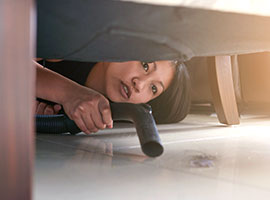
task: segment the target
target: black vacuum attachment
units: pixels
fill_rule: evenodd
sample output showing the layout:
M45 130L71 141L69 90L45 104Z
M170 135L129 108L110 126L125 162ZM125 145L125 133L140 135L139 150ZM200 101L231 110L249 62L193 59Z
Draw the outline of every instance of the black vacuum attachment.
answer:
M152 111L150 106L146 104L141 104L119 103L110 103L111 108L112 112L112 116L113 120L117 120L130 121L134 123L141 146L142 150L147 156L154 157L160 156L163 152L163 147L160 140L157 129L156 124L152 115ZM52 133L54 134L70 132L72 134L76 134L82 131L76 126L75 122L71 120L64 114L61 115L36 115L36 131L39 133Z

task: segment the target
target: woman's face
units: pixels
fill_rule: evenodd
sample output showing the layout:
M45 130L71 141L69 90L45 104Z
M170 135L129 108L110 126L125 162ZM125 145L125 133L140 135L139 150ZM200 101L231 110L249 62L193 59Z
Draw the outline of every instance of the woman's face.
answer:
M107 67L105 75L105 92L107 97L112 101L117 102L140 103L145 103L155 98L167 89L173 78L174 73L175 69L170 61L158 61L150 63L141 62L137 61L130 61L128 62L115 62L107 63Z

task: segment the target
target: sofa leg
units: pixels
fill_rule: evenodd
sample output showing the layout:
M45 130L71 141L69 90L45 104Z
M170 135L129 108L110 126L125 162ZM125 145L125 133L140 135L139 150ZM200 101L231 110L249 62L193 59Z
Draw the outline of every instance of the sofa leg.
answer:
M214 107L220 122L221 123L229 125L239 124L240 123L235 94L233 80L231 65L231 60L230 56L217 56L213 57L208 57L208 69L210 86L212 94Z
M34 56L35 47L35 4L34 0L19 0L15 1L5 0L0 2L0 96L0 138L0 200L11 200L15 199L28 200L32 200L32 185L34 161L34 149L35 145L34 138L34 110L35 88L35 68L32 60Z

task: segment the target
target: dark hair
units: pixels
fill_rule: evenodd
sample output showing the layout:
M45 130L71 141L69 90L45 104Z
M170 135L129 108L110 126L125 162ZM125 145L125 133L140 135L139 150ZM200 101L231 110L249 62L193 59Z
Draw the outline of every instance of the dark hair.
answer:
M191 96L190 81L189 75L185 65L176 61L172 61L172 64L175 65L176 70L172 81L170 85L161 95L147 103L152 106L153 115L155 119L156 123L163 124L172 123L176 123L184 119L189 112L190 104L190 94Z

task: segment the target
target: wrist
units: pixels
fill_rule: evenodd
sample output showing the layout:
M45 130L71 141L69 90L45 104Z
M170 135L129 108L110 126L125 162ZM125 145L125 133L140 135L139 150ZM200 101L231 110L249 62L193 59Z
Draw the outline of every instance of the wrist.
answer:
M79 90L80 92L82 86L77 83L70 80L67 80L67 83L62 87L61 87L60 91L62 91L58 93L58 97L57 97L59 104L63 104L62 105L66 104L66 103L74 98L78 92Z

